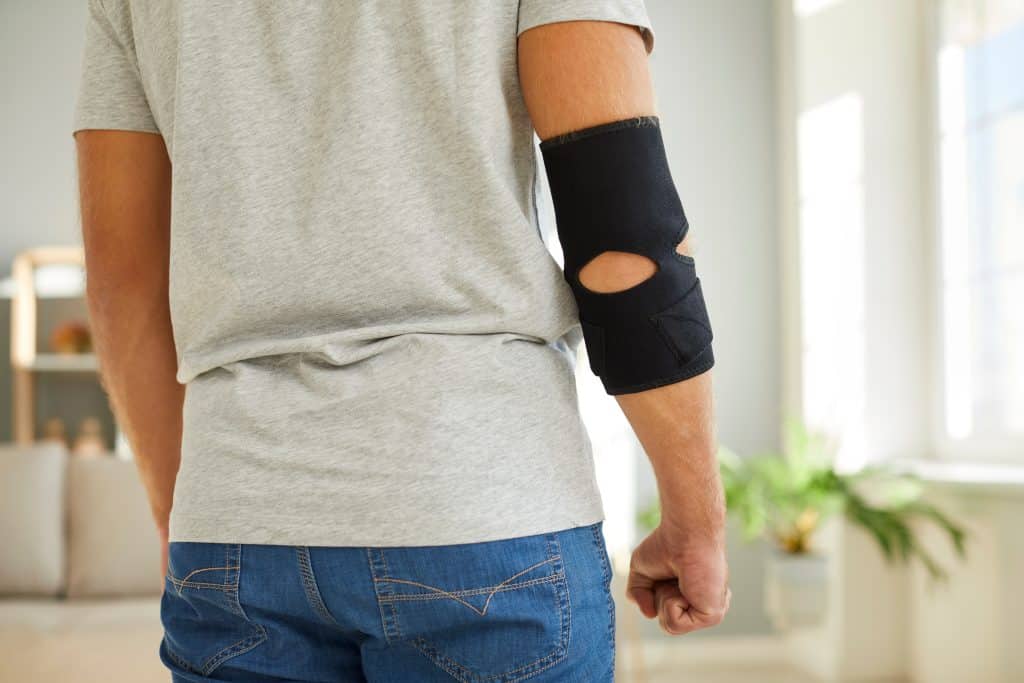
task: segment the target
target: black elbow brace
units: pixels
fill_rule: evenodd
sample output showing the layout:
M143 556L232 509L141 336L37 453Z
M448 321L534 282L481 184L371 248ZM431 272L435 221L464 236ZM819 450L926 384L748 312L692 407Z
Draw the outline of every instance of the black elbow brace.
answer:
M689 227L671 177L657 117L649 116L618 121L561 135L540 143L554 206L558 236L564 252L564 275L576 299L591 370L600 377L608 395L636 392L684 380L704 372L714 365L711 327L693 259L675 251ZM604 251L633 252L650 258L657 266L656 273L639 284L619 292L599 293L586 288L578 279L580 269Z

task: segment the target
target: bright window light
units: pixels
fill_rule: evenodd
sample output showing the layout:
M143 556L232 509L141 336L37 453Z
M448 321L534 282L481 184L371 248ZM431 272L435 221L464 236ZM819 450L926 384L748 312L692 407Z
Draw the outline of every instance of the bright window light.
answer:
M836 468L855 471L865 464L866 453L864 418L865 407L864 254L865 245L863 172L864 166L863 100L858 93L847 93L801 114L797 125L800 209L801 312L803 355L803 415L810 426L839 437L840 449L836 456Z
M940 179L942 366L944 439L963 443L962 451L983 453L994 443L998 451L1017 443L1017 455L1024 455L1024 260L1024 79L1019 75L1024 61L1024 3L1014 0L942 0L940 41L936 51Z

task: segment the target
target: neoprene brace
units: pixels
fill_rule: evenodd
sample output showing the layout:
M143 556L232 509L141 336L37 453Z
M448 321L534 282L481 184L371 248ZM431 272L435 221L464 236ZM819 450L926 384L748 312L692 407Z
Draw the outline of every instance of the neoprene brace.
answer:
M674 250L688 231L688 223L671 177L657 116L646 116L608 123L551 138L540 143L554 207L558 236L565 256L564 276L575 295L591 369L600 378L608 394L632 393L676 382L701 374L714 365L711 327L693 259ZM630 252L649 257L657 264L657 272L647 280L620 292L600 293L584 287L577 277L581 268L604 251Z

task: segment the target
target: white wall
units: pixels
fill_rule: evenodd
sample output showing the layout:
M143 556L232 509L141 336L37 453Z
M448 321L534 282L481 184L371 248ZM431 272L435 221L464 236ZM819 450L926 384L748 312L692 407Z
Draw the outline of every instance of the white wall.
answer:
M786 310L787 405L801 405L806 413L822 412L805 389L818 378L838 397L862 390L864 399L844 427L859 434L858 463L931 455L930 405L936 393L929 374L933 342L931 275L934 228L930 192L930 108L928 28L932 3L925 0L841 0L795 3L791 0L777 0L780 34L787 37L788 55L780 63L784 117L779 120L782 145L784 251L790 264L821 256L805 249L815 230L830 230L830 221L800 212L800 181L816 161L826 174L841 163L852 139L859 159L859 194L853 222L843 213L833 217L857 233L858 246L843 265L856 269L858 291L864 304L863 318L847 329L857 335L854 352L864 363L854 388L839 373L807 379L807 340L799 338L808 309ZM1024 559L1018 528L1024 511L1020 489L958 485L930 490L929 495L969 530L968 560L960 564L949 550L947 539L930 527L921 533L927 548L951 571L949 584L932 584L918 565L908 571L883 564L877 544L861 530L844 523L821 540L831 564L828 613L822 626L788 634L795 662L830 680L911 680L931 683L1020 680L1024 641L1014 623L1022 607L1017 588ZM815 149L802 149L800 118L840 101L857 101L855 122L855 130L839 129ZM841 269L812 272L814 276L794 284L796 296L831 288ZM825 315L824 327L847 325L850 312L834 305ZM809 11L793 13L794 4Z
M0 280L8 275L14 254L25 248L45 244L75 244L80 242L75 176L73 139L71 135L72 117L84 41L86 2L63 2L59 0L3 0L0 4L0 90L3 100L0 113ZM9 362L9 301L0 299L0 440L11 438L11 392ZM76 411L83 415L105 413L106 408L90 387L84 387L86 397Z
M1009 683L1024 679L1024 632L1020 627L1020 616L1024 609L1024 592L1019 588L1024 566L1024 536L1019 532L1024 515L1024 487L997 485L936 485L931 494L932 501L946 509L968 529L966 562L957 558L940 532L932 527L924 537L925 545L940 562L951 570L948 583L935 584L920 567L911 572L909 579L909 647L907 668L912 680L929 683L957 683L964 681L983 683Z
M923 73L922 17L919 3L882 0L838 0L820 3L778 0L777 6L790 52L779 72L791 80L786 91L788 121L779 121L783 143L794 148L782 168L790 197L784 197L788 260L799 268L799 286L792 292L803 303L788 318L789 399L813 425L842 437L848 447L839 453L838 466L857 466L892 456L922 456L927 438L927 345L927 307L920 305L925 291L927 248L923 248L925 195L922 126L927 110ZM828 616L821 628L791 635L795 656L808 668L829 678L857 680L902 675L906 670L909 626L906 573L886 567L876 546L863 532L842 523L833 536L821 539L832 564Z
M0 110L0 205L3 209L0 219L0 269L3 277L8 273L13 255L21 249L46 243L62 244L79 243L73 148L71 133L73 107L79 74L84 37L85 3L54 0L6 0L0 4L0 90L3 94L3 105Z
M776 207L775 83L772 3L758 0L646 0L656 37L651 65L671 170L690 223L695 255L714 330L716 408L720 443L746 455L777 448L780 418L780 299ZM730 543L730 576L734 597L730 614L721 626L702 635L713 636L732 633L767 633L771 628L763 613L762 584L764 547L744 544L734 535ZM643 471L644 479L650 486L649 472Z
M651 60L658 106L672 172L691 225L699 276L703 282L715 333L717 409L722 442L742 454L776 446L779 427L779 281L775 197L775 105L773 57L773 19L771 3L745 0L646 0L657 41Z

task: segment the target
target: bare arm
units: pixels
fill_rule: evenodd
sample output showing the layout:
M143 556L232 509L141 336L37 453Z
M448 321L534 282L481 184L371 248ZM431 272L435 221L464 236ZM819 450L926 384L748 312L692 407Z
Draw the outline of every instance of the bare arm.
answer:
M81 211L87 275L87 303L103 382L118 421L132 447L156 524L166 549L167 527L180 455L182 406L185 388L174 379L177 367L169 310L168 287L170 212L170 165L162 136L149 133L85 129L76 133Z
M728 607L727 570L724 553L724 503L715 455L716 448L713 424L711 374L710 370L694 378L645 391L615 396L650 459L657 478L662 507L662 523L634 552L627 591L646 617L658 616L664 630L678 634L718 624ZM519 39L519 76L524 99L536 131L542 140L570 131L637 116L656 115L653 88L642 38L634 27L609 22L577 21L544 25L525 31ZM587 265L580 273L580 281L593 291L615 292L635 285L654 274L654 264L644 257L621 252L606 252ZM689 235L676 249L688 255Z

